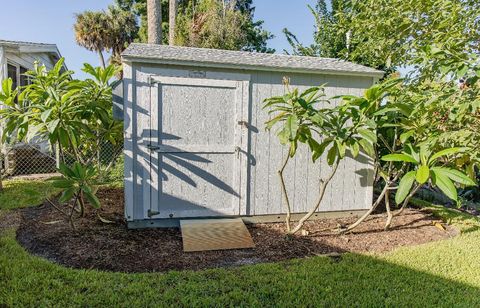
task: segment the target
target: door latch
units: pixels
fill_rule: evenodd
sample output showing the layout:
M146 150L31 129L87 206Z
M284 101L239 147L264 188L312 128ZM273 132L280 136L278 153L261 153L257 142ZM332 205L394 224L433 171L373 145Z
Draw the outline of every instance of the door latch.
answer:
M157 151L161 148L159 146L151 145L153 144L148 144L147 147L150 151Z
M241 120L237 122L239 126L240 125L244 127L244 128L248 128L249 126L248 122L243 120Z
M237 154L237 158L241 157L240 156L241 148L238 146L236 146L235 149L235 153Z

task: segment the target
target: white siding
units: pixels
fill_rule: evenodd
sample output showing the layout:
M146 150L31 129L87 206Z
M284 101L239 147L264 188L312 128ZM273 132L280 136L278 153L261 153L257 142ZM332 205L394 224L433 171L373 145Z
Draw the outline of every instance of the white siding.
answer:
M6 54L7 61L20 65L30 70L34 68L35 61L45 65L47 69L52 69L55 64L51 60L47 53L25 53L11 52L7 51Z

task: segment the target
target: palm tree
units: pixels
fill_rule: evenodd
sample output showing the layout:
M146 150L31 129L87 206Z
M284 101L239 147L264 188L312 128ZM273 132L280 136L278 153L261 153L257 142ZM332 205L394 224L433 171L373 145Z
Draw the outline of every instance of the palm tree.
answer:
M80 14L76 14L76 21L74 25L75 37L77 43L88 50L97 52L99 56L102 67L105 67L105 60L102 52L108 49L110 37L108 22L108 18L104 12L86 11Z
M108 21L109 25L108 29L110 33L107 48L112 50L112 55L110 62L119 64L121 54L129 44L133 42L137 35L138 31L137 21L134 14L130 11L123 10L117 6L109 6L107 13Z
M174 44L175 46L175 29L177 10L177 0L169 0L169 45L173 46Z
M161 4L161 0L147 0L147 15L148 37L148 43L153 44L162 44L162 17Z

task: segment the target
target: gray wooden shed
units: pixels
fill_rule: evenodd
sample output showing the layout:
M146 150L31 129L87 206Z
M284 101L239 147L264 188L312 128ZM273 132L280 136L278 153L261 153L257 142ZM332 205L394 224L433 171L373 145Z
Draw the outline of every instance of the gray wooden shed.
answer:
M288 75L292 86L302 89L326 83L326 95L330 97L341 94L360 95L384 73L358 64L333 59L243 52L141 44L132 44L122 55L124 68L123 106L125 133L125 215L130 227L177 226L179 218L218 217L242 216L246 221L275 221L283 218L284 209L277 170L288 149L280 144L274 132L265 131L264 123L270 117L262 107L264 98L284 94L283 77ZM357 214L371 207L372 195L373 169L368 157L361 156L356 159L348 158L343 161L327 192L317 216L330 215ZM294 213L304 213L311 207L318 192L320 176L328 169L326 161L312 162L308 148L303 146L285 172Z

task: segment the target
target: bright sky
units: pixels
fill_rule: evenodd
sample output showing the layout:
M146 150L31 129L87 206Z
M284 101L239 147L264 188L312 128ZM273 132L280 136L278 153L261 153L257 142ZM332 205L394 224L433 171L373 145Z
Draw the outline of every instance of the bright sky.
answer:
M74 14L87 10L97 10L106 9L108 5L114 2L113 0L24 0L10 1L2 0L2 8L0 12L0 39L38 42L45 43L55 43L66 60L67 67L79 73L84 61L99 66L97 55L77 45L75 41L73 32ZM307 4L314 5L316 0L254 0L255 12L255 19L261 19L265 21L264 27L274 34L275 38L269 42L270 47L274 48L280 53L289 47L281 30L286 27L296 34L300 41L310 45L312 41L314 19L307 7ZM80 73L78 77L84 76Z

